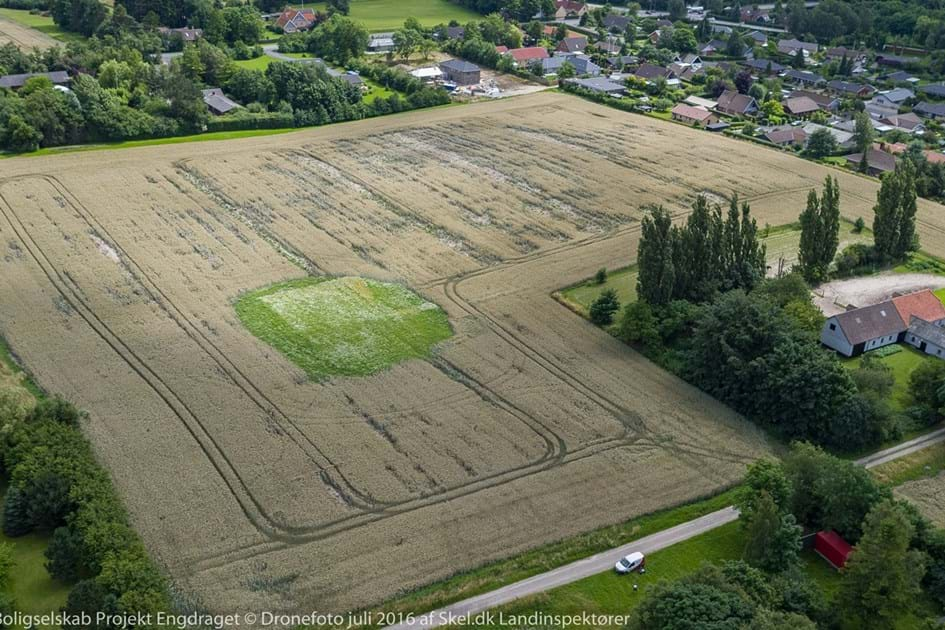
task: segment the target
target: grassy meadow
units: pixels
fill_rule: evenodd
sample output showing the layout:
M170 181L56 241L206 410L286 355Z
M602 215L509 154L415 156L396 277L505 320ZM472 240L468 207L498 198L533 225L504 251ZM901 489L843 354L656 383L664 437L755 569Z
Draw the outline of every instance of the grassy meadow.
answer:
M447 0L351 0L350 17L360 22L369 30L373 32L392 31L401 27L408 17L416 17L423 26L431 26L456 20L463 23L482 17L478 14ZM291 6L303 6L325 10L325 2L309 2L302 5L296 4Z

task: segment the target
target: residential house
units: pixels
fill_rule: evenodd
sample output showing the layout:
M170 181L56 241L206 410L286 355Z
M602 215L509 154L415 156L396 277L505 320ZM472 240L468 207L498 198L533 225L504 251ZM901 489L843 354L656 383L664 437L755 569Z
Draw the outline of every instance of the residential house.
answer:
M589 42L585 36L576 36L574 37L566 37L561 40L556 47L556 51L568 53L583 53Z
M239 104L226 97L221 88L211 88L202 90L203 100L207 107L212 114L217 116L226 114L236 109L241 108Z
M647 37L650 44L654 45L658 45L661 39L662 35L662 29L658 29L651 32Z
M451 59L439 63L439 68L447 80L452 82L459 86L475 85L480 83L480 69L477 65L461 59Z
M803 146L806 142L808 135L802 128L791 125L781 125L783 126L774 127L765 133L765 138L770 142L779 146Z
M50 72L15 74L0 76L0 88L8 88L14 90L22 88L29 79L36 77L44 77L50 80L56 86L66 86L71 82L71 78L66 71L55 71Z
M910 83L914 84L921 80L908 72L900 70L889 74L884 77L884 80L896 83Z
M799 89L791 92L788 98L807 97L814 101L823 111L834 111L838 109L840 104L840 99L829 94Z
M603 77L595 77L593 78L572 79L570 82L582 88L595 92L607 95L619 97L625 93L626 87L622 84Z
M508 50L506 54L512 57L516 65L526 65L535 60L545 59L549 57L548 51L543 47L524 47L515 49Z
M854 61L864 58L865 54L861 51L853 50L843 46L826 48L825 56L828 61L840 61L844 58Z
M671 111L672 119L690 125L699 126L704 128L709 124L718 122L718 118L715 114L704 108L691 106L683 103L678 103Z
M876 54L876 62L878 65L890 67L905 67L920 62L919 58L910 56L903 56L884 53Z
M867 150L867 172L872 175L876 176L895 170L896 160L895 156L875 147L875 145ZM858 168L863 159L863 153L859 152L845 156L847 161Z
M346 82L351 85L362 89L363 91L367 87L364 81L360 76L360 75L353 71L343 72L339 72L330 68L327 69L329 75Z
M945 98L945 84L937 83L939 84L931 84L917 87L919 91L934 98Z
M555 56L545 59L540 60L542 67L542 73L546 76L551 76L559 74L560 69L565 63L569 63L574 67L576 75L583 76L599 76L601 73L601 68L596 64L586 55L556 54Z
M935 120L945 118L945 103L940 103L920 102L912 110L924 118Z
M714 110L717 106L717 101L696 96L690 95L683 100L683 103L696 107L701 107L708 110Z
M299 9L291 8L287 8L280 14L275 23L282 31L288 34L309 30L314 26L317 20L317 16L315 10L306 8Z
M815 101L808 97L804 96L788 98L783 102L783 106L786 113L798 117L806 117L820 110L819 106Z
M726 26L721 24L713 23L710 26L712 33L718 34L722 34L727 36L731 34L733 31L732 27Z
M622 56L616 56L607 58L607 63L610 68L617 71L621 71L626 67L634 65L638 63L638 57L631 55L626 55Z
M827 85L830 90L847 97L864 98L868 98L876 92L875 88L869 85L840 80L832 80Z
M643 62L632 74L637 78L647 81L652 81L660 77L668 79L674 77L673 73L670 69Z
M632 22L628 16L611 13L605 16L603 20L603 26L609 31L615 33L623 33Z
M767 45L768 38L765 33L757 30L754 30L746 34L746 38L751 39L754 46L763 46Z
M465 28L462 26L448 26L446 29L446 34L447 38L451 40L455 40L464 39L465 35Z
M585 3L572 0L555 0L555 9L554 18L559 21L569 18L580 18L588 12L588 8Z
M662 29L665 28L671 28L674 26L672 21L668 19L662 18L657 20L657 27Z
M184 43L192 43L203 37L203 30L198 28L188 28L184 27L180 28L176 28L158 27L158 33L164 37L180 37Z
M426 83L434 82L443 78L443 72L436 66L431 66L429 67L424 67L416 69L410 71L410 74Z
M703 64L702 59L697 55L693 53L687 53L678 59L679 63L690 66L702 66Z
M725 50L727 46L727 42L718 39L714 39L699 47L698 52L702 55L711 55Z
M771 76L779 74L785 70L785 66L769 59L752 59L740 63L759 75L767 75Z
M913 317L904 335L904 341L924 353L935 356L942 357L945 350L945 331L940 327L916 317Z
M823 326L820 339L824 345L847 357L856 356L866 351L897 343L907 327L893 303L889 301L848 311L828 318Z
M895 89L879 92L871 99L870 103L882 108L895 109L896 111L908 101L915 98L915 94L912 90L904 88L895 88Z
M881 118L880 122L901 131L912 134L923 134L926 128L921 118L913 112L903 114L895 114Z
M622 45L617 42L605 40L602 40L595 43L594 46L598 51L605 54L614 55L619 54L622 49Z
M718 99L717 108L718 111L726 114L746 116L751 115L758 111L758 105L754 98L750 96L741 94L735 91L729 90L725 90Z
M770 12L768 10L749 7L740 9L740 21L747 24L766 24L771 22Z
M369 53L382 53L393 52L395 48L393 33L376 33L371 35L369 41L367 49Z
M846 150L850 150L854 148L854 144L853 140L854 136L853 132L845 131L840 129L819 124L812 122L807 122L799 127L807 134L808 138L817 131L821 130L825 130L833 136L839 148Z
M787 55L796 56L798 50L802 50L805 58L809 57L817 52L819 48L816 43L809 43L792 38L777 41L777 49L779 53Z
M782 75L785 80L794 83L804 86L815 87L826 82L824 77L814 72L795 69L786 69Z

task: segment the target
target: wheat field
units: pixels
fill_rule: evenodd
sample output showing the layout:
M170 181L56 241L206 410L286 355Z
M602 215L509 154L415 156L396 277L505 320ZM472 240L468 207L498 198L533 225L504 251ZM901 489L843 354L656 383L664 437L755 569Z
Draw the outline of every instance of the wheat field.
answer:
M634 259L642 205L661 201L681 218L697 193L722 198L735 190L750 201L760 224L780 225L795 220L811 187L818 186L828 170L786 154L594 105L568 95L540 94L508 100L413 113L264 138L0 161L0 332L44 388L61 393L91 412L86 431L114 478L150 550L178 585L212 611L352 609L523 549L706 495L738 480L747 462L770 451L765 437L735 413L665 372L553 301L550 293L606 267L626 266ZM307 276L356 276L405 285L445 311L454 334L428 358L407 360L370 376L315 380L242 326L234 305L246 293ZM878 184L842 173L843 215L868 217ZM926 250L944 254L942 207L922 202L920 227Z

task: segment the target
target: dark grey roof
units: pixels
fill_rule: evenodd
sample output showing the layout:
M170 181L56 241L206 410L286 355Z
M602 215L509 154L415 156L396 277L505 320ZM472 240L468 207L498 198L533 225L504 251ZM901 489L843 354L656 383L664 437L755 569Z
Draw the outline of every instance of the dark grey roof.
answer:
M834 90L845 93L855 94L866 88L868 92L874 92L876 89L869 85L845 81L839 80L833 80L828 83L828 87Z
M239 104L226 97L221 89L216 88L202 90L203 98L206 105L212 110L220 114L224 114L240 107Z
M908 72L900 70L889 74L885 78L885 79L896 82L902 82L907 81L915 76Z
M926 341L941 347L945 348L945 330L937 326L918 317L912 316L910 324L908 328L908 332Z
M465 28L461 26L454 27L447 27L447 37L451 39L462 39L465 35Z
M784 72L784 77L806 82L816 83L820 83L825 80L823 76L813 72L794 69L790 69Z
M942 98L945 97L945 84L928 84L930 85L919 86L918 90L922 92L933 96Z
M785 66L769 59L754 59L752 60L745 61L741 64L747 67L767 72L780 72L784 70Z
M900 316L895 306L890 300L879 304L859 308L836 315L836 319L848 341L854 345L878 338L893 335L897 335L907 328Z
M914 107L914 111L922 115L928 115L940 117L945 117L945 103L937 103L921 102Z
M579 79L573 80L573 83L583 88L602 93L617 93L625 91L625 86L603 77L593 77L595 78Z
M0 77L0 88L8 88L13 89L22 87L30 78L39 77L46 77L54 84L59 85L69 83L70 78L67 72L63 71L54 71L52 72L16 74L7 75Z
M609 14L604 17L603 24L607 29L614 29L625 30L630 23L630 18L626 16L614 14Z
M440 68L456 72L475 72L481 70L478 66L465 60L459 59L450 59L439 64Z

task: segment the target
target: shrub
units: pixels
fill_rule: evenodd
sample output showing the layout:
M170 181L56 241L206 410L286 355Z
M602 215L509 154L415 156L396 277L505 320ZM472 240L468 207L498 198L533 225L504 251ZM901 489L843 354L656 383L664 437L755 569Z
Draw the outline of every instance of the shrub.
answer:
M613 289L608 289L601 293L599 297L591 304L589 311L590 318L593 323L600 326L612 324L614 315L619 309L619 302L616 293Z
M600 285L605 284L607 277L607 268L601 268L595 273L594 280L595 284Z
M54 532L49 545L44 553L47 560L45 566L50 576L63 582L71 583L76 581L79 577L81 572L83 551L81 537L69 527L59 527Z

